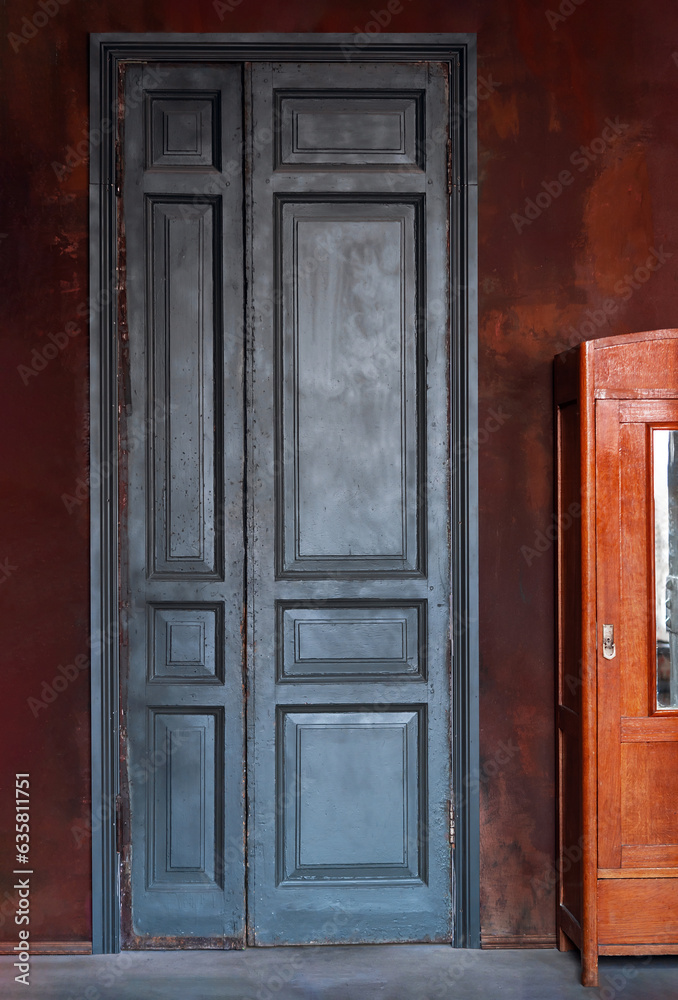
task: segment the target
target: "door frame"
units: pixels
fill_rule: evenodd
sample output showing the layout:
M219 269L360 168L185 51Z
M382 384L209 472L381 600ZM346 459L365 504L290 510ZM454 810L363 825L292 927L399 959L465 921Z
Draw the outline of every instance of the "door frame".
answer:
M478 655L477 292L477 219L476 34L150 34L115 33L90 35L90 467L92 897L92 950L95 955L120 951L119 758L119 677L118 424L118 338L120 333L117 258L118 110L122 104L121 85L123 63L136 62L316 61L385 62L432 60L448 62L450 77L450 134L453 138L450 168L450 268L451 571L453 672L451 681L452 763L456 833L454 851L455 947L480 947L479 884L479 781Z

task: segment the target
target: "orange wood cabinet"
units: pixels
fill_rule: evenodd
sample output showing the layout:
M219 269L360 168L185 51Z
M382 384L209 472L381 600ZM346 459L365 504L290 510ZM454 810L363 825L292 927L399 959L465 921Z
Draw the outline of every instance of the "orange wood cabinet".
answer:
M558 876L558 944L561 951L576 946L581 950L583 985L598 985L598 955L678 953L678 330L663 330L602 339L582 344L555 359L557 575Z

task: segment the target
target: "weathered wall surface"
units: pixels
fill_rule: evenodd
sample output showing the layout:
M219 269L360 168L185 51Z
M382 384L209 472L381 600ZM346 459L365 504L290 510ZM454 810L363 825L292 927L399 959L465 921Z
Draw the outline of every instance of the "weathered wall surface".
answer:
M678 157L678 8L664 0L643 9L629 0L574 0L449 2L404 0L387 27L396 32L477 31L480 75L480 437L481 536L482 920L485 943L543 943L553 937L554 779L553 667L553 551L549 541L552 493L551 359L554 352L583 338L678 325ZM76 0L7 0L1 31L0 255L3 461L0 518L0 602L2 621L2 723L0 733L0 939L14 943L14 773L30 771L33 869L32 940L86 941L90 934L88 587L88 236L88 32L372 31L384 0L230 2L213 6L210 0L107 0L91 5Z

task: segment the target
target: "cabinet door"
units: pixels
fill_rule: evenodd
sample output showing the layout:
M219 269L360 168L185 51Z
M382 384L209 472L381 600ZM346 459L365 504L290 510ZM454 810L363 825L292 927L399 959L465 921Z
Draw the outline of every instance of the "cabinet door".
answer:
M641 874L640 869L669 869L678 867L678 598L678 579L678 400L599 400L596 405L596 560L598 569L597 644L598 696L598 864L600 869L621 869L626 875Z

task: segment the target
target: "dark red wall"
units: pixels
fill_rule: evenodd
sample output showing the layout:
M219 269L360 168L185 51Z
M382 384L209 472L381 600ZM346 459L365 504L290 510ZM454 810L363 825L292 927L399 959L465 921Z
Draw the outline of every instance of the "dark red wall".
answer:
M671 0L658 0L644 7L633 0L546 0L542 3L513 0L405 0L389 26L395 32L477 32L482 101L478 102L480 181L480 325L481 655L482 923L485 942L544 942L554 934L554 899L549 884L554 855L553 551L548 540L552 494L551 357L570 340L678 325L678 155L678 9ZM385 1L243 0L220 18L209 0L106 0L92 5L78 0L7 0L1 32L0 257L2 328L0 590L2 625L2 722L0 733L0 939L16 941L12 907L13 797L14 772L31 773L33 899L32 940L87 940L90 932L89 787L89 689L88 658L87 333L86 321L88 258L87 224L88 166L85 154L68 174L59 170L72 146L85 151L88 122L88 32L362 31ZM528 221L524 202L540 194L541 214ZM560 193L553 183L564 170L570 178ZM654 270L641 270L654 249Z

